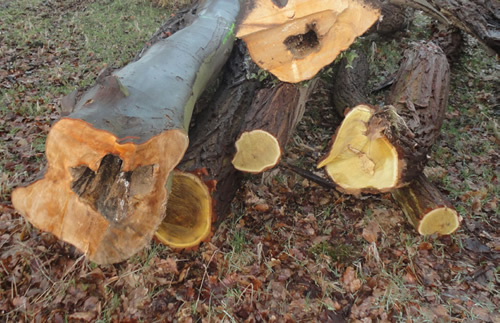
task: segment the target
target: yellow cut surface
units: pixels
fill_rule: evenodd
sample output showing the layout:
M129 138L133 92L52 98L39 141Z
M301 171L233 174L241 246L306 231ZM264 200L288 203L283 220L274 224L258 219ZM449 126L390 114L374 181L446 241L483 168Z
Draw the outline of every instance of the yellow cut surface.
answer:
M212 206L211 196L209 190L203 182L195 175L178 171L174 171L171 191L167 205L166 216L155 234L158 240L167 245L175 249L180 249L196 247L211 234Z
M241 171L252 173L259 173L275 166L279 161L281 154L279 143L275 137L266 131L260 130L255 130L248 132L244 132L235 143L236 153L232 161L235 168Z
M418 227L418 232L422 235L430 235L436 233L443 235L447 235L453 233L459 226L459 220L458 215L456 211L450 208L443 207L430 211L432 212L427 213L421 221Z
M331 149L327 156L318 164L318 168L325 167L328 174L336 184L345 189L350 190L360 190L369 188L380 189L390 188L396 185L398 178L399 168L398 155L396 150L390 142L384 137L373 139L368 138L365 134L367 130L366 125L373 113L373 108L365 105L359 105L351 110L347 115L341 125L338 131Z

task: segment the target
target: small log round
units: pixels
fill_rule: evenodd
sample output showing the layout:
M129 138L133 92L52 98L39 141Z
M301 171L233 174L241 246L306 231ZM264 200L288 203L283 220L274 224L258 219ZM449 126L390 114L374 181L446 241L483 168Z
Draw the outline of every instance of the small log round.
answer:
M334 0L324 1L294 0L284 1L254 0L247 3L246 15L241 22L236 36L242 38L247 45L252 59L262 68L272 73L282 81L294 83L313 78L321 68L331 63L340 52L348 48L356 38L364 33L380 16L380 10L373 7L369 1L357 0L338 1Z
M265 88L260 90L255 97L250 108L245 117L245 129L235 143L236 153L232 161L235 168L241 171L252 173L260 173L273 167L279 162L281 155L297 124L302 118L307 100L317 84L317 78L304 86L285 83L281 83L271 88Z
M437 188L431 184L425 176L420 175L407 186L397 189L392 192L392 196L398 203L411 224L414 226L421 235L429 235L433 234L448 235L454 232L458 229L460 222L460 218L457 212Z

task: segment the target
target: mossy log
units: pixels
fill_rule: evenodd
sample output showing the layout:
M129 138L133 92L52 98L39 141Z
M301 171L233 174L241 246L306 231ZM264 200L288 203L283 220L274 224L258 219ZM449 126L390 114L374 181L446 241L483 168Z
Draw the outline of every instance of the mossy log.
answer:
M139 59L114 72L83 93L74 107L73 112L56 123L49 132L46 147L48 166L44 177L25 187L16 188L12 196L13 204L20 213L37 228L50 232L80 249L94 262L102 264L114 263L125 260L148 244L164 217L173 169L181 160L188 146L187 131L195 102L211 79L222 67L230 54L233 42L232 30L239 11L239 2L230 0L207 0L198 8L196 19L187 27L167 38L157 42L140 55Z
M238 28L237 36L246 42L252 59L262 68L270 72L284 82L295 83L313 78L321 68L331 63L340 52L348 48L356 38L364 33L380 16L380 10L374 5L375 1L355 0L338 1L334 0L290 0L286 1L252 0L246 2L246 12Z
M304 113L307 100L317 84L317 78L304 85L298 85L282 82L271 88L265 88L258 91L246 116L244 122L245 128L235 143L236 153L232 161L235 168L241 171L252 173L260 173L273 167L279 162L281 155L297 124L301 119Z
M439 133L447 103L449 88L449 67L446 57L440 48L431 42L416 44L406 51L390 94L386 100L390 105L379 108L363 104L355 107L349 111L332 141L332 148L317 167L325 167L327 173L342 190L348 193L357 194L362 192L373 193L388 192L405 185L422 172L429 152Z

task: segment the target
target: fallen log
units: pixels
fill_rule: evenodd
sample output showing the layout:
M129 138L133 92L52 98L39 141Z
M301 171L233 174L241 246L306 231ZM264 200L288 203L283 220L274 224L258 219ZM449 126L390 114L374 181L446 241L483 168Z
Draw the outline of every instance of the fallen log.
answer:
M288 83L282 83L270 88L265 88L258 91L246 116L244 122L245 128L235 143L236 151L232 163L237 170L257 174L269 169L278 164L282 153L296 126L303 116L307 99L316 86L317 78L304 85L296 85Z
M355 51L356 55L351 63L346 56L334 67L333 81L331 93L331 99L334 109L340 116L344 116L344 113L347 108L351 108L361 103L367 102L367 89L369 74L369 67L367 55L365 53L361 48Z
M439 133L447 102L449 87L449 67L445 56L439 47L432 43L421 43L406 51L387 102L393 103L382 108L363 105L352 108L337 131L330 151L317 167L325 167L327 174L336 182L340 189L348 193L357 194L361 192L377 193L390 191L407 184L421 172L427 160L427 156Z
M386 101L393 105L379 108L359 103L367 101L363 93L357 93L353 98L360 98L360 102L351 102L358 105L349 111L333 139L332 148L326 157L319 163L318 167L325 166L327 174L334 180L340 190L354 194L362 192L377 193L391 191L394 198L420 234L450 234L458 228L459 216L450 203L422 174L431 146L435 142L444 116L449 88L449 67L444 53L434 43L420 43L406 51L394 84Z
M164 216L173 169L181 160L188 145L187 131L195 102L210 81L222 67L230 53L233 41L232 30L239 11L239 2L228 0L208 0L197 9L197 18L189 26L154 44L135 61L105 77L81 95L71 114L57 122L51 129L47 138L46 151L48 166L44 177L25 187L16 188L11 197L16 209L37 228L51 232L59 238L74 245L96 263L107 264L125 260L148 244Z
M213 206L210 188L196 174L178 171L173 171L172 185L167 205L165 216L155 233L155 237L162 243L167 245L174 249L181 250L195 248L202 242L210 238L213 218Z
M421 0L417 1L411 0L389 0L389 2L402 7L410 7L424 11L444 24L453 25L468 33L476 38L485 46L492 49L496 54L500 54L500 2L496 0L491 1L485 0Z
M380 10L374 7L372 1L356 0L337 1L333 0L293 0L285 1L253 0L246 3L245 15L240 23L237 33L237 37L242 38L247 45L252 59L262 68L272 73L281 81L295 83L313 78L321 68L331 63L340 52L348 48L356 38L365 32L380 17Z
M193 117L193 126L189 133L190 143L186 153L178 168L183 171L198 173L203 176L203 180L215 187L212 197L212 214L192 212L186 212L183 216L185 220L177 224L183 227L187 233L192 227L191 223L204 223L208 220L221 219L228 214L231 202L241 182L242 174L232 166L231 161L235 152L234 143L244 127L244 117L251 105L255 94L261 85L257 80L248 77L252 74L257 72L258 68L249 58L247 50L241 41L237 41L230 57L224 68L222 80L215 93L210 99L200 103L204 107L196 107L200 112ZM199 243L192 234L186 234L181 241L171 242L170 233L160 230L155 235L157 239L175 249L189 249L196 248ZM169 200L167 207L167 213L164 223L170 223L168 209L176 210L177 201ZM204 199L204 192L199 192L200 196L190 195L190 200ZM185 196L192 193L179 193ZM181 204L186 203L181 200Z

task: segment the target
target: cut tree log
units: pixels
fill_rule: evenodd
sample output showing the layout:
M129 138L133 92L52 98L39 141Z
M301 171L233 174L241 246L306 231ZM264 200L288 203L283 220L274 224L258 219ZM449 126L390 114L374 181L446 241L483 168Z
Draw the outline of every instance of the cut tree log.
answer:
M439 133L447 103L449 88L449 66L445 55L437 45L430 42L416 44L406 51L387 102L393 103L382 108L378 108L362 105L353 108L346 116L334 137L331 150L319 164L318 167L326 167L326 171L341 190L355 195L361 192L374 193L386 192L405 185L422 172L429 152Z
M213 221L213 206L210 188L195 174L178 171L174 171L171 189L167 205L166 213L165 217L156 231L155 236L160 242L169 246L174 249L185 249L196 248L201 242L206 241L211 237L212 219Z
M500 54L500 1L496 0L396 0L388 0L392 3L404 7L410 7L421 10L427 13L445 24L452 24L464 31L472 35L487 47L491 48L496 54Z
M337 183L341 190L356 194L362 191L376 193L384 191L391 191L394 198L420 234L450 234L459 227L459 217L456 211L438 189L432 185L422 173L429 149L435 140L443 119L446 105L449 80L449 74L446 59L437 46L430 43L417 45L406 52L391 92L387 99L393 106L381 108L360 104L367 101L366 94L353 85L341 86L340 89L349 88L355 92L350 102L357 107L349 111L333 139L333 146L327 158L331 158L332 164L326 164L327 172ZM338 70L355 75L363 73L355 70L361 66L356 64L353 71ZM339 76L337 80L352 82L352 78ZM403 141L395 138L401 134L405 136Z
M46 147L48 167L43 177L27 187L17 188L11 196L15 208L39 229L51 232L61 239L74 245L96 263L107 264L123 261L147 245L164 217L172 169L181 161L188 144L187 130L195 102L206 86L222 67L230 53L233 42L232 30L239 11L239 2L230 0L207 0L198 8L196 20L167 39L159 41L142 54L141 58L114 72L83 93L70 115L57 122L49 132Z
M245 128L235 143L236 153L232 161L233 166L238 170L255 174L260 173L273 167L278 164L286 144L289 140L297 124L302 118L307 100L317 84L317 78L304 85L296 85L288 83L281 83L273 87L261 89L257 93L250 109L247 113L244 122Z
M424 175L419 175L410 184L404 187L397 189L392 192L392 196L396 200L411 223L421 235L429 235L433 234L448 235L454 232L458 229L460 222L460 218L457 212L450 203L436 187L432 185Z
M361 103L367 103L367 88L369 76L369 65L367 56L362 49L357 49L355 52L356 56L350 63L347 57L344 57L335 67L333 79L334 80L331 93L331 100L336 112L341 116L344 116L346 108L351 108Z
M371 1L357 0L347 0L343 1L331 0L293 0L285 1L253 0L246 3L245 15L242 19L237 32L237 36L246 42L252 59L262 68L272 73L282 81L294 83L313 78L321 68L331 63L340 52L348 48L356 38L364 33L380 16L380 10L375 7Z
M258 67L251 61L246 48L241 41L237 41L233 49L231 56L225 66L222 80L215 93L209 100L200 100L200 107L195 108L201 112L193 116L193 126L189 133L190 143L184 158L178 166L179 170L194 172L198 171L205 175L204 180L209 181L216 185L212 196L213 200L214 216L219 220L229 213L230 204L241 182L242 174L232 166L231 161L235 152L234 143L244 127L244 117L251 105L257 91L262 84L248 76L258 71Z

